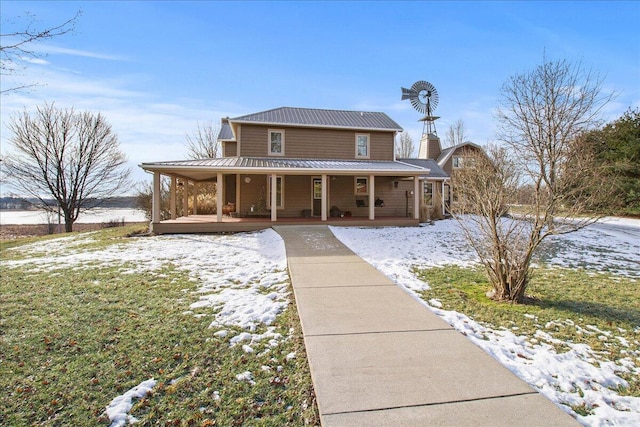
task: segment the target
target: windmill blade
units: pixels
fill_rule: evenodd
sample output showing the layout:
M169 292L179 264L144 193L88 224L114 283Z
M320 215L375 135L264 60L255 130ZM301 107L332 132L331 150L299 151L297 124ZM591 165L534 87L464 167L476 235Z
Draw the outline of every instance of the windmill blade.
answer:
M427 108L425 103L422 102L419 98L420 97L414 97L416 98L411 98L410 101L412 105L417 111L421 113L425 113Z
M416 97L419 95L418 94L415 90L411 89L401 88L402 92L402 95L401 100L411 99Z

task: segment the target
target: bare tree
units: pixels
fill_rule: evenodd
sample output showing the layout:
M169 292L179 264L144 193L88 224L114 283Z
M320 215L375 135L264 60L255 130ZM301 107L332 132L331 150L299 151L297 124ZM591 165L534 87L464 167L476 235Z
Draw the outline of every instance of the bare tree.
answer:
M408 132L404 131L399 134L399 138L396 144L396 158L410 158L414 156L415 146L411 136Z
M22 25L27 28L4 33L0 33L0 75L5 76L16 74L25 67L18 65L24 58L31 59L41 59L43 55L34 50L33 45L36 43L66 34L74 30L78 19L82 11L78 11L72 18L59 25L43 29L35 27L35 17L29 14L24 18L19 17L15 20L26 19L27 22ZM0 90L0 93L5 94L38 85L34 83L32 84L25 84L15 87L4 88ZM5 28L15 23L5 21Z
M73 225L82 211L96 206L126 187L130 171L125 167L126 157L119 147L117 137L102 115L85 112L77 113L72 109L56 109L53 104L44 104L32 114L26 111L13 117L7 126L13 134L10 140L14 150L3 160L6 183L19 193L33 198L37 208L47 211L61 210L65 220L65 231L72 232ZM54 198L57 205L51 206L47 201L48 196Z
M542 241L550 235L568 233L580 229L597 220L596 216L589 214L591 208L608 188L601 170L587 152L572 150L573 141L597 124L597 117L602 108L614 95L602 95L602 78L590 71L585 71L579 63L545 60L531 72L512 77L502 86L502 102L497 114L501 140L506 144L505 150L488 150L489 164L483 164L480 158L475 159L476 166L455 172L453 179L459 202L454 207L454 213L483 263L494 289L493 299L523 302L530 275L532 257ZM533 190L531 205L522 207L515 219L500 219L506 204L516 199L517 182L530 185Z
M448 130L445 136L444 145L445 147L449 147L459 145L467 141L467 137L465 129L464 121L462 119L458 119L457 121L450 125Z
M211 123L202 124L198 123L197 128L191 135L187 134L186 137L188 153L189 158L196 159L217 158L220 154L220 145L217 138L219 131L219 127Z

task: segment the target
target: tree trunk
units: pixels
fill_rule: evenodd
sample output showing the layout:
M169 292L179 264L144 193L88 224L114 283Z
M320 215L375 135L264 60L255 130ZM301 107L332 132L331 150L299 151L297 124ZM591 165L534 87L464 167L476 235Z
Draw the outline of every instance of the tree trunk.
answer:
M68 216L66 214L65 216L65 232L68 233L73 231L73 226L74 220Z

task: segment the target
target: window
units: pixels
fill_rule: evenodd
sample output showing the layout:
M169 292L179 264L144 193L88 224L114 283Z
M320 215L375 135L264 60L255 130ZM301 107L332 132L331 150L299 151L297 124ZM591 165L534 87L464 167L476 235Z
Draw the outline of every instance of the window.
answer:
M366 177L356 177L355 180L355 195L367 195L369 194L368 187L368 178Z
M423 198L425 206L433 206L433 183L431 182L424 182Z
M356 134L356 158L369 158L369 134Z
M284 130L269 130L269 143L268 154L271 155L280 155L280 156L284 155Z
M313 181L313 198L316 200L321 200L322 198L322 180L318 178L314 178Z
M452 159L452 162L453 168L463 168L463 157L458 156L454 156Z
M284 181L282 176L276 176L276 209L284 209L284 190L283 185ZM271 210L271 191L272 177L273 176L269 175L267 185L267 208Z

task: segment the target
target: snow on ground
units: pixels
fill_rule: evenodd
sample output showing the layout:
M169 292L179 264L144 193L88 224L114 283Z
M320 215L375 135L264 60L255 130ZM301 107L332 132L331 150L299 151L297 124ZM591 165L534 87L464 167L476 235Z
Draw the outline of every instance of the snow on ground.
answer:
M132 388L125 393L113 399L107 407L105 412L111 422L110 427L122 427L128 424L133 424L139 421L134 417L128 414L133 405L133 399L140 399L146 396L149 391L158 383L153 379L149 379Z
M89 211L81 213L76 223L103 223L111 221L138 222L147 222L144 211L137 209L115 208L96 208ZM43 224L48 224L50 221L57 225L58 221L57 215L49 218L45 212L35 210L8 210L2 209L0 212L0 225ZM64 218L62 218L60 223L64 224Z
M477 258L464 239L455 220L444 220L417 228L351 228L331 227L332 232L353 251L411 293L418 300L458 330L465 333L471 340L566 411L569 409L561 403L579 406L583 403L588 407L595 407L593 415L576 417L582 424L596 426L613 425L640 426L640 398L619 395L609 387L627 384L617 373L630 372L640 376L640 341L629 342L621 337L614 337L629 347L629 357L616 363L605 362L588 345L565 343L571 350L559 355L553 348L554 337L548 331L555 325L545 325L538 331L537 342L503 329L494 330L478 324L463 314L453 311L442 310L440 302L435 299L425 303L417 294L429 286L416 278L412 271L414 267L429 267L453 264L465 266L477 263ZM640 221L609 219L575 233L555 237L546 244L542 260L551 265L571 267L588 267L598 271L608 271L634 278L640 277Z
M230 344L247 353L266 351L283 339L270 325L288 303L288 280L284 242L272 229L260 232L221 236L201 235L161 236L133 239L106 247L94 248L92 233L54 239L10 249L25 253L26 259L18 261L2 261L2 268L20 267L57 274L68 268L118 267L123 274L138 273L160 274L163 267L171 265L189 275L192 284L175 284L185 288L185 315L200 315L210 309L212 335L229 338ZM607 363L593 364L599 358L587 345L569 345L570 351L557 355L551 345L554 337L542 327L536 344L510 331L490 329L476 323L460 313L442 310L435 299L427 303L416 298L553 401L596 406L595 415L577 418L586 425L640 425L640 398L619 396L607 387L625 384L616 373L632 369L639 376L640 343L613 337L629 348L630 357L619 364ZM470 265L478 261L452 219L417 228L331 228L337 237L367 261L415 295L428 286L412 273L412 268L450 264ZM608 220L576 233L554 238L546 248L543 261L560 266L587 266L635 278L640 277L640 221L627 220L622 223ZM111 402L122 403L118 419L129 417L126 403L142 390L135 388ZM252 381L251 373L237 372L239 381ZM230 327L241 327L244 332L234 333ZM145 381L138 386L153 387ZM603 333L590 329L588 333Z
M32 271L42 271L60 274L66 269L103 268L118 267L122 274L140 273L162 274L161 268L171 265L178 270L187 272L191 283L175 283L185 290L185 315L211 316L211 334L220 337L227 337L231 346L240 345L244 352L265 352L274 347L284 338L271 325L277 316L287 306L289 299L289 281L284 243L278 234L271 229L260 232L231 235L183 235L147 237L131 239L105 247L91 247L94 241L91 233L53 239L10 249L24 254L25 258L18 261L2 261L2 268L14 268L19 266ZM141 387L153 388L149 380L113 400L106 411L114 427L133 420L128 414L131 407L131 399L136 398L142 391ZM239 372L243 380L251 382L251 377ZM230 327L241 328L244 332L236 333Z

